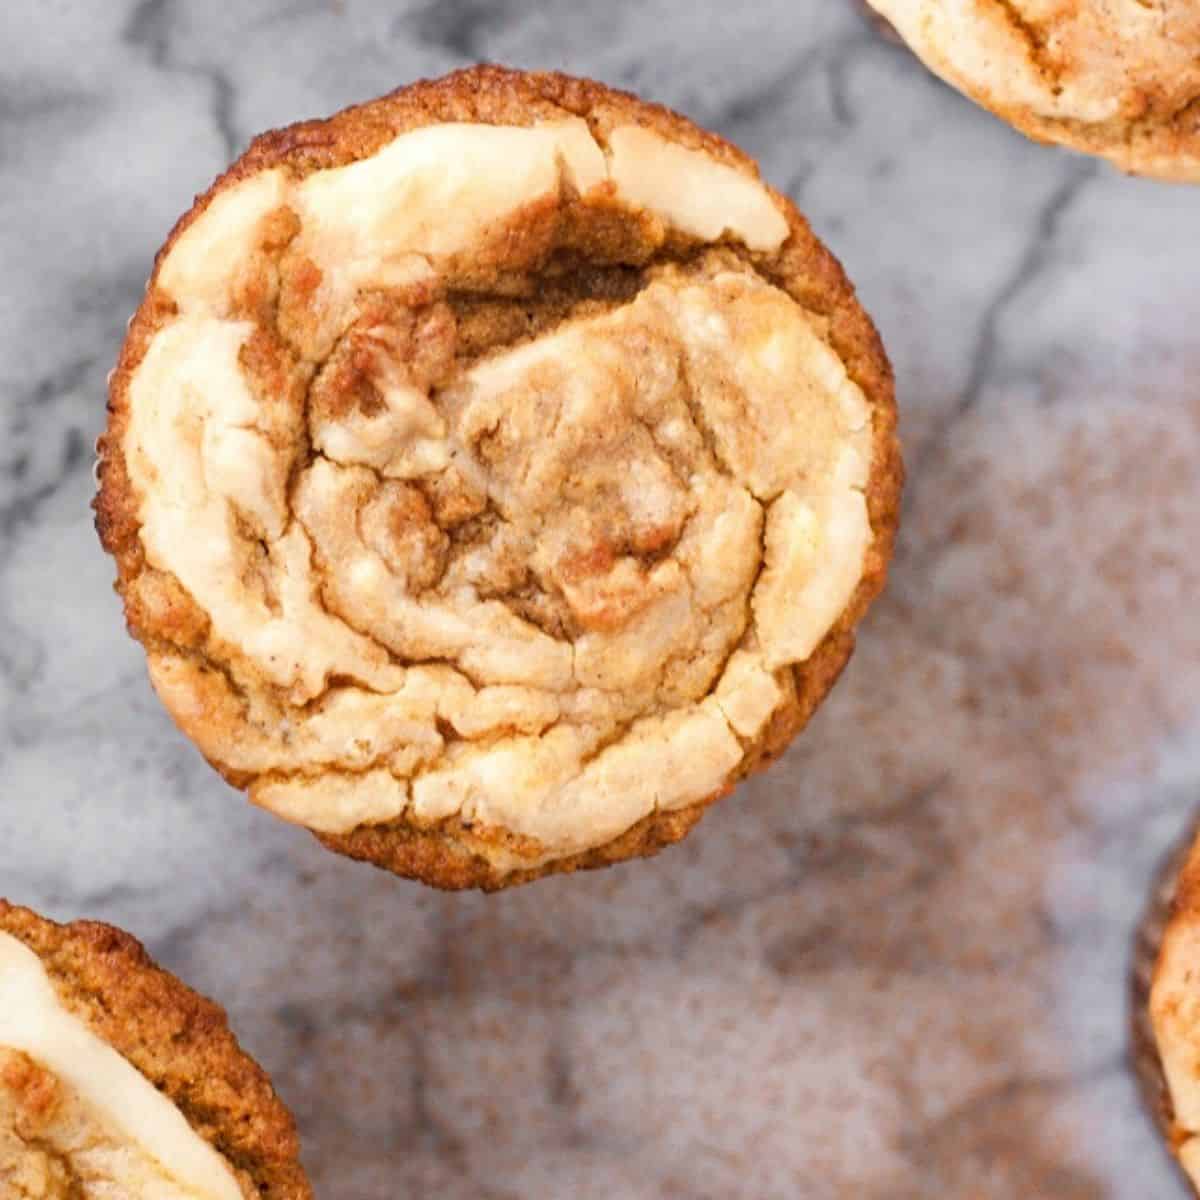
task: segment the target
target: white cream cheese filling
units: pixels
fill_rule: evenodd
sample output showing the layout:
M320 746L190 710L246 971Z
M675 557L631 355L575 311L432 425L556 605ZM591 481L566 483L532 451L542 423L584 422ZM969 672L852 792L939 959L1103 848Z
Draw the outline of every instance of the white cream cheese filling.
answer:
M0 931L0 1045L26 1054L77 1093L106 1127L154 1161L170 1184L154 1185L153 1200L242 1200L243 1194L226 1160L203 1138L193 1130L177 1107L131 1064L62 1005L38 956L13 936Z
M1001 4L981 4L964 0L869 0L931 69L1002 114L1018 108L1046 119L1097 125L1117 119L1140 91L1146 90L1157 63L1160 87L1171 89L1176 75L1195 62L1187 51L1189 32L1180 25L1195 18L1184 14L1174 21L1166 16L1161 5L1135 0L1086 0L1067 6L1056 0L1019 0L1008 13ZM1056 77L1048 77L1040 59L1042 55L1062 65ZM1030 45L1030 28L1050 29L1050 33L1036 36L1045 43L1036 50Z
M632 125L615 128L603 151L580 120L523 127L444 124L401 135L370 158L290 182L278 168L247 179L216 198L170 250L157 279L179 307L132 378L125 460L137 494L147 563L175 576L210 618L216 643L234 647L295 704L318 703L281 733L259 724L234 746L204 744L208 707L185 660L152 654L152 679L175 716L211 756L262 778L250 787L256 804L330 834L401 817L499 827L540 844L542 860L603 844L651 812L682 807L717 792L787 695L786 673L813 653L856 591L872 536L865 501L873 438L867 401L837 356L794 301L752 274L731 271L702 282L657 281L613 313L572 321L531 343L484 358L438 400L404 383L385 393L382 413L321 429L320 457L294 477L290 460L261 428L239 359L254 324L230 319L227 297L264 217L286 204L301 218L296 245L322 269L321 305L349 315L359 289L407 283L476 248L506 216L549 197L610 187L622 203L702 241L734 238L754 250L775 251L789 235L786 218L754 176ZM440 602L415 594L369 535L371 499L453 463L489 495L539 576L554 579L587 631L572 641L551 636L479 591L467 559ZM540 510L576 439L579 471L616 496L636 539L675 529L677 548L651 570L630 556L577 579L562 566L590 526ZM718 465L680 482L670 464L671 439L693 437L676 417L637 433L623 470L606 473L604 452L586 458L611 430L650 420L648 395L673 404L687 375ZM470 447L497 430L518 440L528 419L528 445L559 439L549 458L489 468ZM624 694L647 695L618 741L595 753ZM549 433L512 398L537 393L559 409ZM734 609L757 568L761 537L766 566L747 600L744 639ZM667 349L631 370L625 348L657 339ZM692 678L727 658L723 673L698 696ZM461 740L447 744L437 722L449 722Z

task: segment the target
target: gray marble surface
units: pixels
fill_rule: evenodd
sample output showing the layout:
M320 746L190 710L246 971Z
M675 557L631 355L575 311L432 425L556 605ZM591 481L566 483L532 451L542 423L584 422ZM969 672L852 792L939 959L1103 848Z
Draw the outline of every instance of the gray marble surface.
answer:
M927 76L905 52L876 38L848 0L601 0L375 2L363 0L4 0L0 23L0 891L60 918L86 914L128 926L172 969L220 1000L297 1115L318 1196L332 1200L438 1197L882 1197L1166 1198L1184 1194L1140 1109L1125 1059L1130 944L1155 866L1200 800L1200 470L1200 192L1123 179L1105 167L1029 144ZM122 620L90 522L91 445L103 422L104 382L158 246L175 218L252 134L481 57L592 74L675 106L742 143L798 202L846 265L879 324L897 369L911 484L894 576L834 697L779 766L718 807L685 844L652 861L491 897L441 895L323 853L307 835L250 808L214 776L161 713Z

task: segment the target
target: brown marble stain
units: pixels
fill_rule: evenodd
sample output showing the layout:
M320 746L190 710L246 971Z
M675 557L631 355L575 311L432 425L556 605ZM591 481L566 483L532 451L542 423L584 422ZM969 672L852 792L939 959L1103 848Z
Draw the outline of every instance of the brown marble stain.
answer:
M4 92L0 238L11 307L0 328L6 387L0 410L0 889L60 917L85 914L131 927L165 964L228 1007L235 1027L296 1112L317 1195L333 1200L560 1200L1147 1200L1183 1196L1124 1067L1129 946L1157 860L1200 797L1200 382L1196 192L1121 179L1029 143L957 97L868 29L851 2L754 0L702 21L684 0L484 2L204 5L195 0L150 0L122 27L103 5L5 7L30 69ZM88 516L88 447L103 421L104 377L163 231L253 130L355 101L466 58L562 64L672 104L747 146L845 262L895 361L912 484L893 578L830 702L780 763L717 807L685 843L652 861L491 897L437 895L336 858L224 790L163 717L121 626ZM120 164L136 134L137 170Z

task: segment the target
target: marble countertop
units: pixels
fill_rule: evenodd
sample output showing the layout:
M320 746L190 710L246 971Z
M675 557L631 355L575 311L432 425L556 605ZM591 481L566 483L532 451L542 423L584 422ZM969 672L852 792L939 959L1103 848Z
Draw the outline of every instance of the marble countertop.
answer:
M221 1002L296 1114L318 1196L335 1200L555 1198L1038 1197L1137 1200L1185 1194L1141 1109L1125 1060L1130 944L1155 867L1200 802L1200 477L1199 192L1121 178L1108 168L1028 143L935 81L840 0L757 0L736 5L665 0L342 1L17 0L0 13L0 467L0 892L60 918L88 915L128 926L168 966ZM780 765L716 808L686 843L654 860L493 896L442 895L325 854L309 836L250 808L206 767L157 706L91 527L91 445L104 420L104 382L158 246L176 216L257 130L332 109L480 57L591 74L675 106L743 144L799 203L854 278L895 362L911 481L893 578L836 693Z

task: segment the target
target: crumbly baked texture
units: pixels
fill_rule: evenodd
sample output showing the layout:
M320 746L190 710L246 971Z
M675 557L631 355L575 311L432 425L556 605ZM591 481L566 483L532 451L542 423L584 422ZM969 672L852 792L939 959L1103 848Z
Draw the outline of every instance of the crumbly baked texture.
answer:
M155 965L135 939L113 927L85 920L61 926L0 899L0 931L17 939L38 956L63 1007L113 1048L174 1103L191 1127L228 1161L244 1196L269 1200L309 1200L312 1193L298 1161L298 1144L293 1120L276 1095L266 1075L238 1046L222 1010ZM0 1193L15 1200L83 1200L92 1195L115 1195L107 1169L142 1170L135 1152L115 1139L62 1080L26 1054L0 1045ZM153 1176L146 1181L148 1196L181 1194Z
M885 581L902 483L891 373L879 340L843 272L787 199L765 186L744 153L672 112L586 80L481 67L411 86L358 108L261 136L179 223L161 251L110 384L109 426L100 443L97 529L116 562L130 630L146 646L153 683L178 723L224 776L258 803L313 830L329 848L440 886L492 888L653 852L682 837L712 802L780 752L811 715L851 655L854 627Z
M1183 181L1200 181L1200 7L1188 0L931 0L869 0L935 73L1034 139L1104 157L1128 172Z
M1200 1195L1200 841L1194 829L1190 838L1166 863L1139 931L1134 974L1134 1062L1145 1099L1191 1184Z

